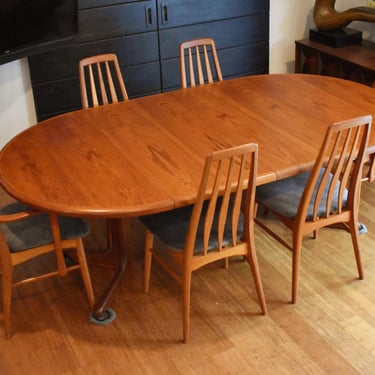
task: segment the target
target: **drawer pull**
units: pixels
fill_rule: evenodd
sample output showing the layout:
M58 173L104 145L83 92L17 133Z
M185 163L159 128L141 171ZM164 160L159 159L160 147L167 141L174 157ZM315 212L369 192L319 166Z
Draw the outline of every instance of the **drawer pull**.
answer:
M153 19L152 8L151 6L147 6L145 7L146 23L146 27L152 26L153 24Z
M168 24L168 2L162 2L161 5L162 20L162 24Z

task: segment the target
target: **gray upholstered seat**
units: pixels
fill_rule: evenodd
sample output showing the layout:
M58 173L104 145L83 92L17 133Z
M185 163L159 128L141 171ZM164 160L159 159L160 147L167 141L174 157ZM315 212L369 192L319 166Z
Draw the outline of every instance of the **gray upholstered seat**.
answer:
M273 210L290 219L294 219L296 215L307 181L310 175L310 172L306 172L286 179L284 179L257 187L256 196L257 202L264 205ZM327 200L328 187L332 179L332 175L331 173L318 210L318 216L325 216L326 210L325 203ZM337 184L332 202L331 213L337 212L338 207L338 200L339 182ZM306 217L306 220L311 220L313 213L313 202L310 202ZM344 195L343 204L345 205L347 198L347 189ZM322 169L317 184L318 185L323 175L324 169ZM315 197L316 193L316 187L312 196Z
M193 205L190 205L162 213L141 217L141 220L146 227L168 246L172 247L178 251L184 252L185 240L190 222ZM206 201L203 208L199 223L194 250L195 255L203 251L203 227L205 214L208 205ZM218 248L217 219L221 202L219 197L216 210L208 247L208 250L213 250ZM232 241L231 224L227 219L225 226L223 241L223 246L229 245ZM243 214L241 213L239 218L237 236L240 240L243 235ZM228 211L228 218L230 218L233 207L233 201L231 198Z
M11 252L17 252L40 246L54 242L50 225L49 214L42 213L37 215L13 222L4 224L0 224L0 228L8 245ZM89 227L84 219L78 218L59 216L58 219L62 240L71 239L86 236L89 232ZM20 202L15 202L0 208L0 215L17 213L31 210L31 208Z

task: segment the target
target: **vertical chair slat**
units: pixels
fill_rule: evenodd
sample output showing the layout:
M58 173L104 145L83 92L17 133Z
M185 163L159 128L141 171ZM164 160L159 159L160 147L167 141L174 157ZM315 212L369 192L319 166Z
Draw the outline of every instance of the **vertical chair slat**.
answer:
M199 80L199 84L202 85L204 84L204 80L202 66L201 59L200 55L199 46L196 46L196 56L197 68Z
M110 71L109 63L107 62L105 62L106 71L108 79L109 88L111 95L112 102L117 103L118 101L118 99L113 81L111 72Z
M204 52L204 58L207 71L207 78L209 83L213 83L213 74L212 76L211 66L209 60L207 51L207 47L205 46L203 46Z
M108 104L108 98L106 93L106 89L104 83L102 71L101 66L99 61L96 65L97 65L98 75L99 79L99 83L100 91L103 103L104 104Z
M193 62L192 57L192 53L191 49L188 50L189 64L189 70L191 86L194 87L195 87L195 78Z
M95 82L92 67L90 64L89 69L90 84L92 97L93 106L95 107L99 105L98 100L98 99L95 87Z

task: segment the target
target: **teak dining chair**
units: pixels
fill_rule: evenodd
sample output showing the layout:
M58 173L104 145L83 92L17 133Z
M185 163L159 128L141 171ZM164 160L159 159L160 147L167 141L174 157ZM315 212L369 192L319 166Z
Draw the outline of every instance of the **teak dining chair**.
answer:
M80 269L89 302L90 308L94 307L95 299L82 241L82 237L88 234L89 230L87 223L81 218L63 217L31 210L29 207L19 202L15 202L0 208L0 266L2 285L3 314L5 338L8 339L12 336L11 323L12 288L54 276L65 276L69 271ZM38 274L21 280L13 281L13 273L14 267L39 256L51 252L55 252L57 268L49 272ZM78 263L67 265L64 258L64 249L76 249Z
M128 100L128 96L122 76L117 57L115 54L103 54L85 58L79 61L79 67L80 87L82 106L84 108L94 107L111 103L116 103L122 100Z
M128 96L119 65L117 57L115 54L101 54L82 59L79 63L79 68L80 86L82 107L84 108L95 107L112 103L116 103L122 100L128 100ZM112 248L112 240L109 222L107 220L107 245L108 249ZM113 70L115 74L112 73Z
M254 236L254 222L253 217L258 154L257 144L247 144L211 153L207 157L197 197L195 204L163 213L141 217L146 227L144 283L145 293L149 291L152 258L154 257L165 269L182 287L183 311L183 342L187 341L189 337L190 295L192 272L210 263L223 259L235 256L242 256L248 261L251 269L261 310L264 315L267 311L255 247ZM160 247L153 244L155 235L164 245ZM243 195L243 189L247 186L247 194Z
M363 280L363 267L361 257L361 249L359 235L358 213L359 209L362 169L368 143L372 120L372 116L365 116L335 123L328 127L325 137L311 173L307 172L296 176L258 187L256 197L257 204L266 208L266 212L272 212L292 233L292 244L290 244L269 227L262 218L258 215L255 220L262 228L292 252L292 302L296 304L302 247L302 242L305 235L313 233L315 239L319 228L341 224L350 232L354 251L359 278Z
M209 38L204 38L200 39L190 40L181 43L179 48L180 64L180 82L182 88L187 88L190 82L190 87L194 87L197 85L202 85L206 83L213 83L215 79L219 82L223 80L222 74L218 58L214 40ZM212 57L212 62L209 56L210 54ZM184 62L187 58L187 63ZM188 69L185 68L187 64Z

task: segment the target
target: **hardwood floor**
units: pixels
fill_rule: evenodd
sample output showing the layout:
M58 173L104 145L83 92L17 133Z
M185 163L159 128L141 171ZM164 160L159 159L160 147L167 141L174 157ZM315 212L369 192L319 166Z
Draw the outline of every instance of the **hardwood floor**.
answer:
M232 261L228 270L223 269L219 263L200 270L193 275L191 314L191 336L188 344L181 344L180 291L176 284L154 263L149 295L142 292L143 267L142 262L143 243L142 228L135 219L132 223L134 230L131 258L124 278L110 305L117 313L116 321L107 326L97 326L89 322L89 310L79 273L60 279L45 280L33 285L21 287L15 291L13 303L13 338L7 342L0 335L0 374L18 374L156 374L216 374L369 374L375 374L375 186L364 183L361 206L361 220L367 225L369 232L361 236L365 274L365 280L358 280L352 247L349 234L335 229L320 230L318 240L306 238L303 251L299 297L297 305L290 305L291 275L290 254L262 231L256 229L256 243L269 314L261 317L248 265L240 259ZM103 223L93 222L93 233L85 241L87 248L100 248L105 242ZM96 292L100 292L112 270L108 268L91 266L90 270ZM47 257L41 266L35 263L19 272L32 271L48 265L51 259Z

